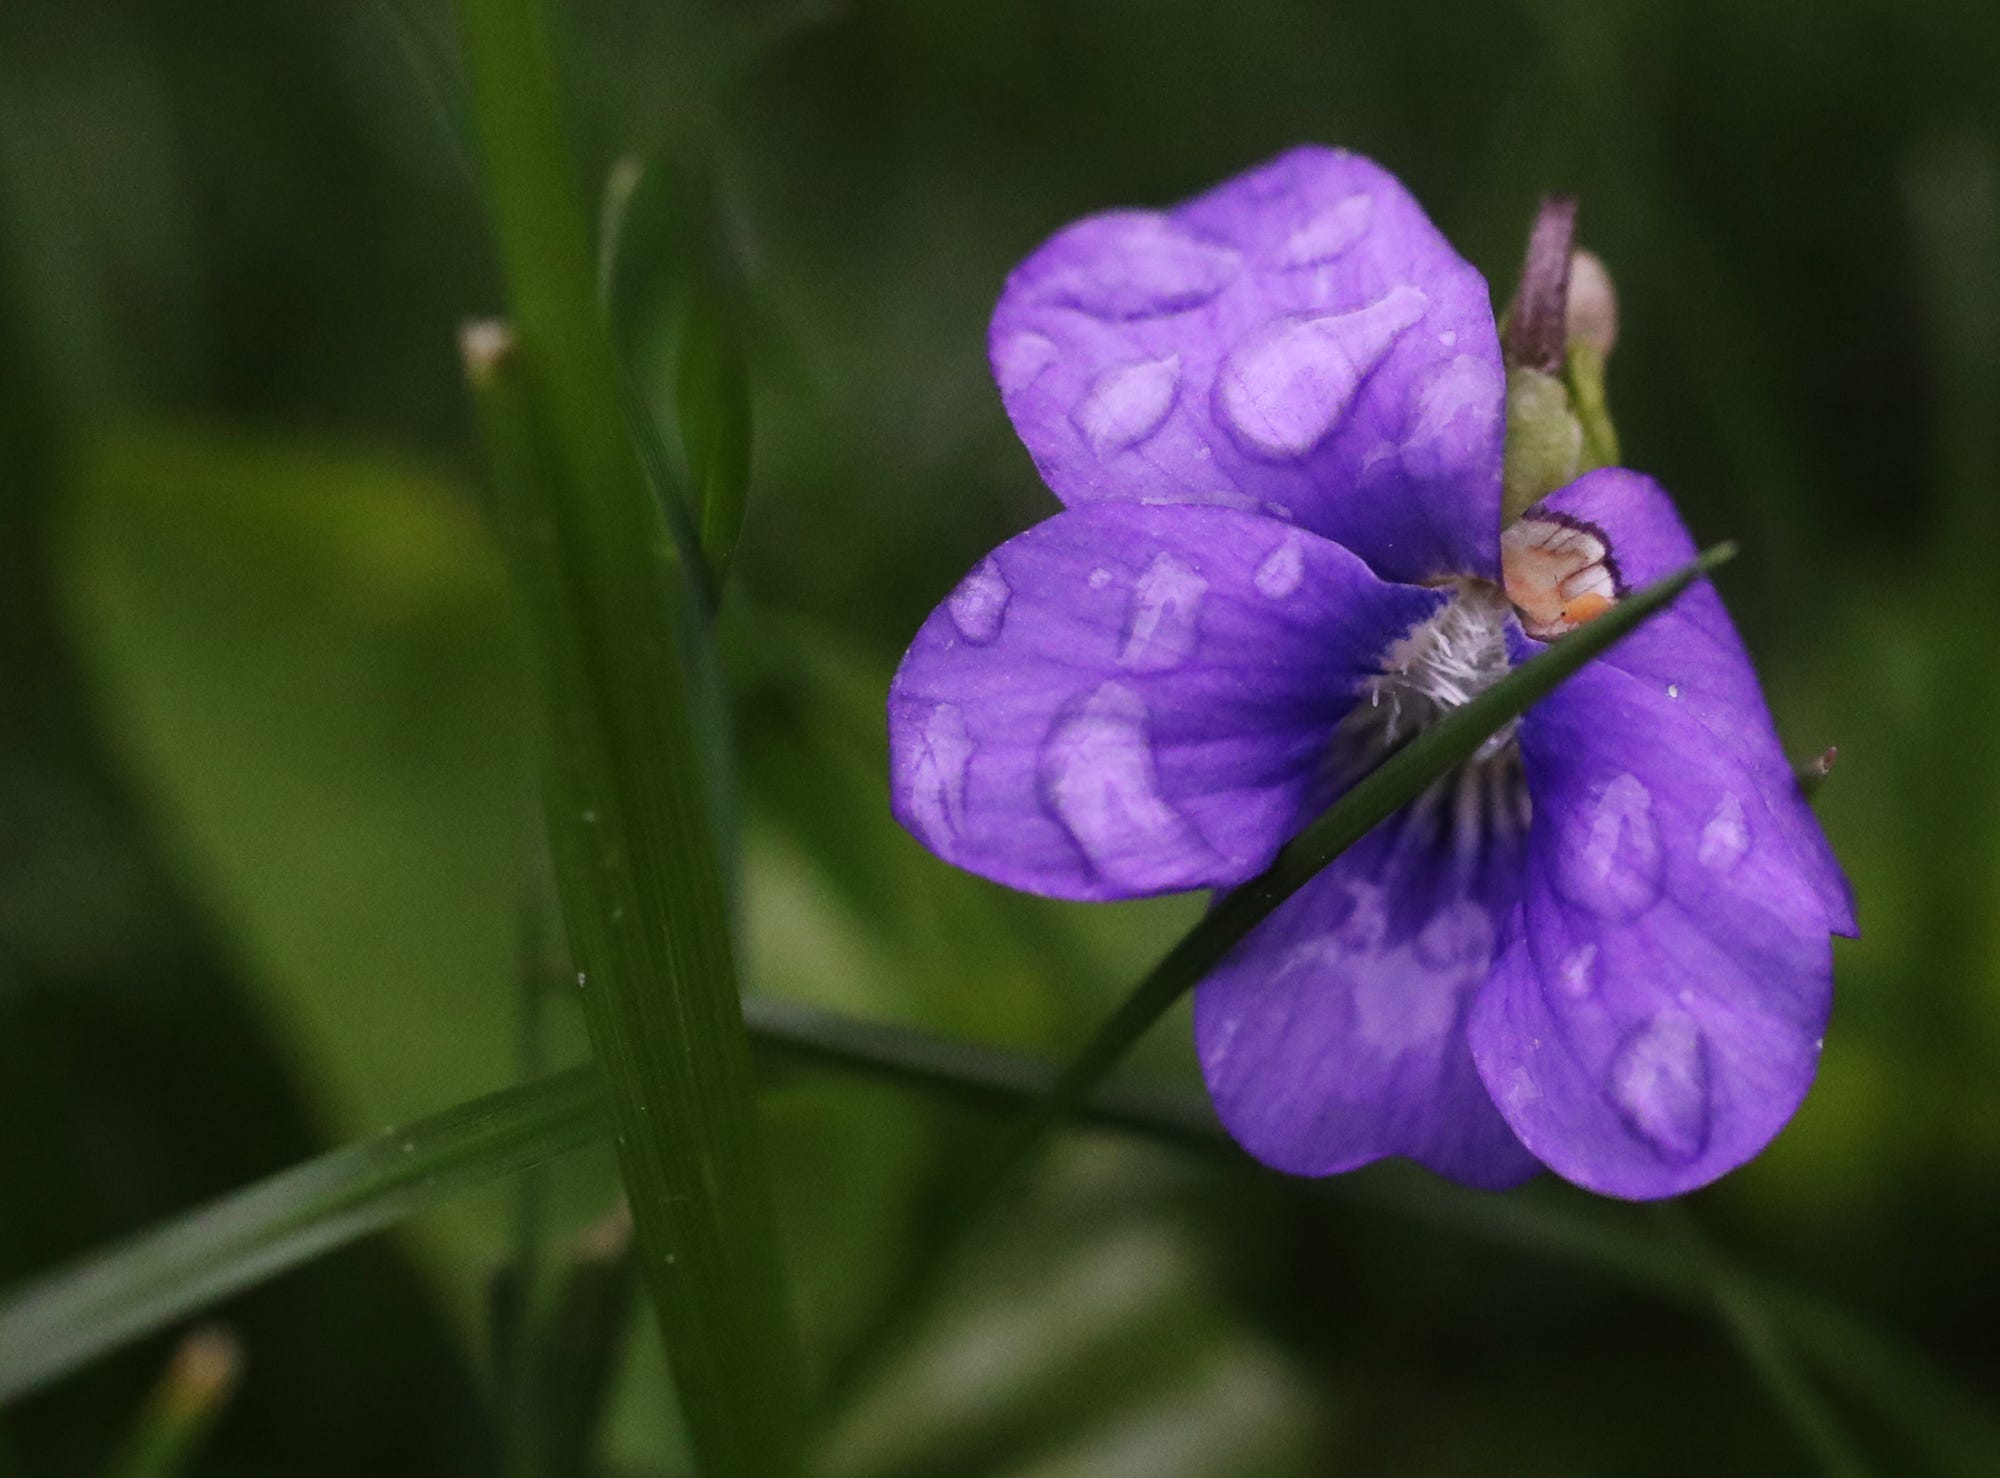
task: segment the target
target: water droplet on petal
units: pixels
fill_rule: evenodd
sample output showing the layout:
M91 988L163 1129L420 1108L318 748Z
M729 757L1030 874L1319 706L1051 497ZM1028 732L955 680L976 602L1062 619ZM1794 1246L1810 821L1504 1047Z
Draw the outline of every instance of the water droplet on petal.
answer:
M1681 697L1681 689L1679 685L1670 683L1666 690L1667 695L1670 699L1677 700Z
M1180 379L1180 361L1177 355L1161 359L1114 367L1100 374L1070 417L1100 461L1151 437L1163 425L1175 402Z
M1343 902L1346 910L1327 937L1338 950L1351 955L1371 956L1380 952L1386 940L1388 929L1387 897L1383 887L1367 882L1352 882L1344 885Z
M1220 417L1250 454L1277 461L1305 457L1343 421L1363 383L1394 347L1401 335L1422 318L1429 300L1415 288L1398 286L1372 305L1354 312L1280 317L1252 333L1228 353L1219 370L1214 391Z
M1462 972L1421 968L1400 954L1353 971L1352 1000L1358 1037L1384 1059L1392 1059L1418 1049L1434 1049L1457 1021Z
M1415 943L1415 955L1428 969L1461 975L1470 972L1484 973L1491 962L1497 935L1489 910L1467 899L1460 899L1433 916L1418 933Z
M1433 370L1416 395L1413 420L1401 448L1403 468L1413 476L1428 478L1464 463L1469 456L1488 448L1499 428L1504 408L1504 382L1497 367L1476 355L1458 356Z
M1144 506L1201 506L1222 507L1247 512L1260 512L1260 501L1254 496L1226 487L1185 491L1163 496L1142 496L1134 500Z
M1040 754L1040 781L1045 804L1074 838L1092 868L1109 882L1137 892L1191 885L1207 876L1215 857L1193 825L1159 794L1149 711L1137 690L1113 681L1094 689L1087 701L1055 722Z
M1101 566L1093 569L1090 573L1087 580L1089 588L1093 590L1100 590L1112 583L1114 576L1110 570Z
M1701 830L1696 856L1701 864L1719 872L1726 872L1734 868L1749 849L1749 839L1746 815L1741 801L1734 793L1726 793Z
M1682 1010L1662 1011L1628 1032L1616 1048L1609 1066L1609 1095L1625 1124L1669 1164L1684 1164L1698 1157L1707 1146L1711 1113L1707 1040L1693 1017Z
M1439 334L1438 339L1441 346L1447 348L1455 347L1458 336L1455 330L1446 330Z
M993 353L993 365L996 381L1003 393L1012 394L1025 389L1059 358L1059 350L1053 341L1041 334L1033 332L1021 332L1013 335L996 346Z
M1158 554L1135 583L1126 615L1122 645L1118 657L1120 665L1134 672L1157 672L1175 669L1192 653L1198 641L1200 610L1209 583L1188 563L1169 551Z
M1565 993L1573 999L1581 1000L1589 997L1596 988L1598 948L1595 943L1586 943L1566 956L1558 968L1558 981Z
M1282 268L1293 269L1316 266L1334 259L1349 251L1368 231L1374 210L1374 199L1365 193L1346 197L1321 212L1288 236L1279 254L1278 263Z
M965 830L964 804L967 769L975 748L960 708L947 702L932 706L905 759L910 810L930 847L944 854Z
M1032 289L1037 299L1116 323L1190 311L1214 298L1240 270L1241 255L1229 248L1197 239L1160 214L1131 212L1090 222L1080 229L1091 234L1078 242L1068 261Z
M954 625L964 640L975 645L984 645L992 642L1000 632L1012 591L994 558L988 557L958 585L946 604Z
M1302 582L1304 570L1304 546L1299 534L1290 534L1261 561L1254 573L1253 580L1258 591L1270 600L1282 600L1294 594Z
M1573 808L1565 818L1555 873L1556 888L1564 897L1613 921L1627 921L1648 910L1659 898L1663 884L1663 857L1649 790L1629 772L1614 778L1592 804Z

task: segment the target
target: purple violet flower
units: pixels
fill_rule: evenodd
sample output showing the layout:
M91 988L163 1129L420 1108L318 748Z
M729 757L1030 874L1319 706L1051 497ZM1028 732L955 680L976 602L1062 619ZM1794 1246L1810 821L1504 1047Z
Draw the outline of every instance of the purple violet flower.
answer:
M1099 214L1060 231L1010 276L991 325L991 362L1010 417L1064 511L1000 546L931 614L906 655L889 694L893 803L901 822L942 859L1009 886L1059 898L1101 900L1244 883L1366 767L1557 635L1696 554L1665 492L1639 473L1589 472L1501 529L1505 377L1487 287L1388 172L1347 152L1301 147L1170 211ZM1640 1199L1701 1186L1756 1154L1794 1113L1813 1077L1830 1004L1831 934L1855 930L1847 885L1785 759L1745 651L1713 588L1702 582L1331 865L1245 939L1195 993L1198 1054L1220 1119L1250 1154L1281 1171L1320 1176L1399 1154L1470 1186L1508 1187L1546 1167L1593 1191Z

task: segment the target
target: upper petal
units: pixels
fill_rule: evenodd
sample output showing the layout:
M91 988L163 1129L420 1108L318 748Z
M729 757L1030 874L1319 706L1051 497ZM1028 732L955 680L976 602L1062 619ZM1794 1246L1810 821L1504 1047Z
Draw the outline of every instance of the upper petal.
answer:
M1050 487L1070 506L1103 500L1168 499L1274 512L1347 546L1392 579L1496 571L1505 377L1485 281L1455 253L1402 185L1373 162L1340 150L1296 149L1168 212L1122 211L1090 217L1059 232L1010 275L991 324L990 359L1009 414Z
M1465 1034L1466 1010L1512 930L1519 895L1523 821L1512 776L1500 785L1489 771L1453 775L1348 850L1239 944L1195 990L1195 1029L1200 1060L1218 1115L1235 1139L1262 1162L1289 1173L1324 1176L1391 1155L1405 1155L1460 1183L1495 1189L1521 1182L1541 1169L1501 1117L1476 1072Z
M1292 829L1334 727L1386 648L1445 599L1435 591L1384 583L1340 546L1275 519L1209 507L1108 504L1064 512L1002 545L930 616L906 655L889 692L893 806L904 826L944 859L1006 885L1063 898L1106 899L1238 883L1263 868Z
M1851 891L1822 830L1795 779L1744 646L1714 587L1703 581L1684 593L1671 608L1623 639L1602 659L1666 696L1751 774L1756 784L1745 800L1782 835L1824 908L1830 930L1852 936L1856 931ZM1696 557L1696 548L1663 488L1649 477L1621 469L1606 469L1585 475L1526 512L1526 520L1549 514L1585 523L1602 535L1625 587L1637 587L1683 567Z
M1471 1010L1469 1038L1480 1074L1503 1115L1530 1150L1559 1174L1594 1191L1632 1198L1668 1196L1701 1186L1756 1154L1787 1121L1811 1084L1830 1003L1831 959L1825 907L1762 796L1765 781L1663 686L1602 661L1589 664L1523 719L1519 736L1534 809L1520 934Z

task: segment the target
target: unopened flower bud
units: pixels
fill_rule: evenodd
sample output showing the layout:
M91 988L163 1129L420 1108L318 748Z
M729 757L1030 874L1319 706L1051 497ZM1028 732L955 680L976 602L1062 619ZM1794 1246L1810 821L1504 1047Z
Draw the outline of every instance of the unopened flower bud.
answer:
M1509 366L1530 368L1548 375L1560 374L1565 360L1567 311L1578 202L1571 196L1547 196L1541 201L1531 231L1525 261L1503 334L1503 350Z
M1506 436L1503 462L1503 526L1548 494L1572 481L1583 468L1584 430L1576 414L1567 388L1561 378L1526 366L1514 366L1507 373Z
M1565 335L1571 345L1585 344L1602 359L1608 358L1616 342L1618 325L1618 306L1616 292L1609 273L1601 259L1589 250L1575 250L1571 261Z

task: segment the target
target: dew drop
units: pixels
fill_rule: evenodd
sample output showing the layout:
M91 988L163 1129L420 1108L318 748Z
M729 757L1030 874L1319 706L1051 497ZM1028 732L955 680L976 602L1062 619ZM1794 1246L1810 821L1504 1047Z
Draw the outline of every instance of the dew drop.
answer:
M1100 566L1092 570L1089 575L1087 581L1089 588L1093 590L1100 590L1112 583L1114 576L1110 570Z
M1587 943L1565 956L1559 967L1558 981L1565 993L1573 999L1580 1000L1588 998L1596 988L1596 976L1598 949L1595 943Z
M1704 825L1697 845L1697 859L1702 865L1719 872L1731 871L1749 850L1749 840L1747 822L1742 801L1733 793L1726 793Z
M1282 600L1294 594L1302 582L1304 570L1304 548L1300 536L1295 533L1289 535L1259 563L1252 580L1260 593L1271 600Z
M1160 672L1176 668L1191 655L1198 641L1200 612L1209 583L1188 563L1169 551L1157 555L1135 583L1126 615L1118 664L1133 672Z
M1042 334L1029 331L1017 333L998 344L993 351L992 360L996 382L1003 393L1014 394L1026 388L1060 357L1056 344Z
M1012 591L995 559L990 556L963 580L947 601L947 607L954 625L964 641L976 645L987 645L997 637L1002 627Z
M1372 221L1375 201L1365 193L1348 196L1318 214L1287 237L1278 257L1278 266L1287 269L1314 267L1333 260L1348 252L1367 232Z
M1681 687L1677 684L1669 684L1666 690L1667 695L1670 699L1677 700L1681 697Z
M960 708L947 702L931 707L904 758L909 808L929 846L943 853L961 836L965 825L964 800L967 770L975 748Z
M1476 356L1463 355L1435 368L1416 395L1412 422L1401 448L1403 466L1411 475L1423 478L1436 476L1463 463L1468 454L1488 449L1500 426L1504 405L1504 382L1497 367Z
M1555 873L1556 887L1566 898L1613 921L1627 921L1646 911L1658 900L1663 884L1663 860L1659 836L1652 812L1652 795L1638 779L1627 772L1612 779L1592 805L1575 807L1566 818Z
M1374 956L1382 950L1388 934L1387 896L1383 888L1372 883L1358 881L1345 884L1343 898L1345 911L1326 939L1338 952L1359 956Z
M1413 967L1408 955L1400 955L1387 961L1376 961L1353 972L1353 1003L1357 1036L1383 1059L1394 1059L1419 1048L1435 1048L1456 1022L1464 972Z
M1121 682L1110 682L1097 687L1084 703L1056 720L1041 750L1039 775L1044 803L1075 840L1093 870L1115 886L1141 891L1189 886L1208 875L1216 858L1198 832L1159 792L1149 713L1139 692Z
M1179 356L1114 367L1100 374L1070 417L1100 461L1106 459L1151 437L1163 425L1175 402L1180 378Z
M1458 337L1455 330L1447 330L1439 333L1438 340L1441 346L1447 348L1455 347Z
M1045 250L1064 252L1064 264L1030 289L1039 300L1115 323L1188 312L1215 297L1240 270L1241 258L1234 250L1195 238L1161 214L1130 212L1086 222L1072 238L1060 239Z
M1219 369L1215 390L1218 415L1250 454L1275 461L1305 457L1343 421L1363 383L1427 309L1428 301L1415 287L1397 287L1370 306L1353 312L1277 318L1250 334L1230 351Z
M1609 1095L1626 1125L1669 1164L1686 1164L1700 1155L1708 1142L1711 1112L1707 1040L1692 1016L1681 1010L1662 1011L1628 1032L1616 1048L1609 1066Z
M1414 951L1418 961L1430 970L1456 974L1484 971L1491 962L1496 938L1496 931L1489 911L1468 899L1460 899L1433 916L1417 934Z

